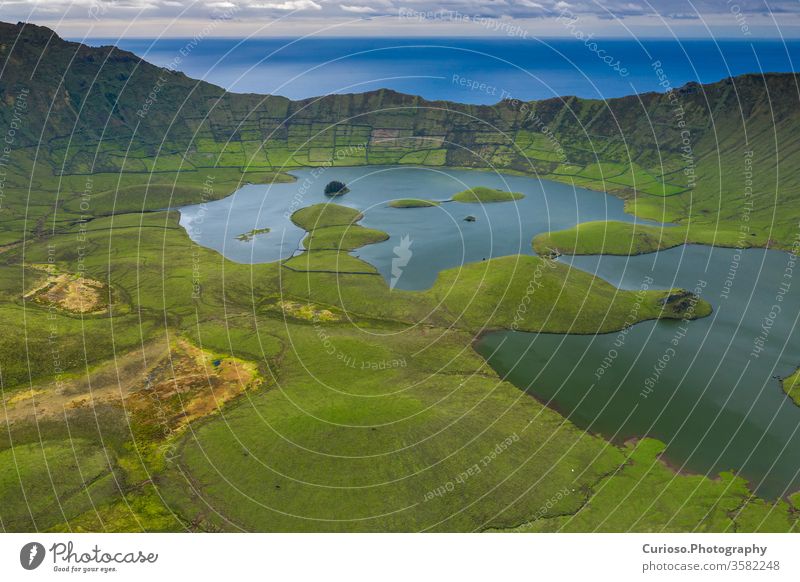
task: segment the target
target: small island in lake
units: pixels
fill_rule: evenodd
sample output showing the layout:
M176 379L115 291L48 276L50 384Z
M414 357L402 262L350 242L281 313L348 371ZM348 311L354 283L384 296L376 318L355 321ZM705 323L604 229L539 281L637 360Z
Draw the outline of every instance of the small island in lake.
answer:
M464 203L491 203L512 201L524 198L523 194L516 192L512 192L480 186L479 186L462 191L456 194L452 198L453 201Z
M435 207L441 203L433 201L420 199L398 199L389 202L388 206L394 208L416 208Z
M260 228L258 229L254 229L245 233L243 233L237 236L236 239L237 240L245 242L249 242L253 240L256 236L269 233L271 228Z
M798 368L789 376L781 380L781 382L783 389L790 398L800 407L800 368Z
M346 194L350 191L348 187L342 182L334 180L327 184L324 190L325 195L333 197L342 195Z

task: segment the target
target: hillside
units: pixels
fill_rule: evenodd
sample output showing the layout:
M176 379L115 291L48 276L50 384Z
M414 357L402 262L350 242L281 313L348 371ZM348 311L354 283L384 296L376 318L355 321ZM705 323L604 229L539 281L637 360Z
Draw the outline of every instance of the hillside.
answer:
M7 219L0 243L22 239L22 230L44 232L50 219L54 228L79 216L77 199L87 190L85 175L93 173L91 215L165 206L200 200L196 190L209 175L222 176L212 197L227 195L241 181L271 180L283 170L310 165L414 164L437 166L490 168L527 173L613 193L629 200L629 209L644 217L704 225L711 244L718 228L730 240L744 225L753 230L741 236L741 244L789 247L794 237L800 187L795 169L800 161L800 92L797 74L746 75L706 85L692 83L667 94L649 93L605 101L568 97L528 103L507 100L492 106L473 106L428 100L387 90L292 101L281 97L226 93L223 89L150 64L131 53L111 47L93 48L61 39L47 28L26 24L0 24L0 96L7 106L0 111L0 127L11 127L20 97L25 103L10 158L3 211ZM99 189L115 195L96 196Z

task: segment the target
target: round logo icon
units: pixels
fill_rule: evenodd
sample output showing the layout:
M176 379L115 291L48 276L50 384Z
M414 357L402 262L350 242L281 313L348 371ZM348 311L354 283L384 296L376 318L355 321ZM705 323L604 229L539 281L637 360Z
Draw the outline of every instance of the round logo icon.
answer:
M44 559L46 554L44 546L37 542L29 542L23 546L20 552L20 562L23 568L27 570L33 570L40 566Z

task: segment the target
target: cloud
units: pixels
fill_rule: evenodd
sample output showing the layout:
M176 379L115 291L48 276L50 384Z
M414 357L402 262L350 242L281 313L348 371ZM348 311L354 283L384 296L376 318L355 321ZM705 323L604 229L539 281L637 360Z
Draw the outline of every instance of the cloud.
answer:
M299 10L306 10L310 9L317 10L321 10L322 6L312 0L286 0L282 2L271 2L254 4L250 4L246 7L253 8L270 9L288 11Z
M729 15L733 2L742 14L797 13L797 0L650 0L646 2L626 0L462 0L353 0L352 4L341 5L330 0L195 0L185 3L174 0L47 0L16 0L2 2L3 13L0 17L6 21L23 14L35 14L46 7L64 10L66 18L78 18L85 15L87 6L102 7L102 12L110 17L123 10L144 9L154 16L174 16L180 13L183 18L206 15L209 9L231 8L235 5L242 18L261 15L266 11L300 11L296 18L305 18L302 12L309 11L333 18L342 16L342 12L376 15L397 15L401 9L429 12L443 10L470 16L484 16L494 18L543 18L556 16L565 9L579 17L620 17L646 15L659 15L667 19L684 20L688 15L697 13L701 19L710 15Z
M345 11L348 12L362 14L371 14L376 12L375 8L369 6L355 5L341 5L340 8Z
M492 19L522 26L533 34L558 35L561 27L553 27L553 20L565 12L580 19L584 26L596 26L599 34L610 31L616 36L622 28L613 21L626 19L626 26L639 26L634 33L661 37L670 26L703 30L706 24L721 29L725 27L738 33L738 26L734 13L747 16L751 24L760 26L759 33L765 36L777 35L775 15L780 13L779 24L784 36L799 36L800 18L796 0L649 0L643 3L632 0L445 0L348 0L343 4L328 0L171 0L0 0L0 20L12 22L22 20L54 26L76 37L86 33L95 35L120 33L141 36L151 35L154 29L168 25L171 34L187 34L209 20L217 20L222 12L234 14L225 17L230 23L218 31L223 36L247 35L252 30L265 30L264 34L278 34L277 26L266 31L266 24L282 17L281 34L304 34L335 25L337 33L348 27L362 26L351 34L435 36L443 34L468 35L503 34L486 27L464 25L483 19ZM366 21L381 22L380 26L367 25ZM450 19L442 17L441 13L453 15ZM409 19L408 13L419 14ZM425 14L439 14L429 18Z
M700 16L695 13L675 13L667 15L669 19L670 18L674 20L699 20Z

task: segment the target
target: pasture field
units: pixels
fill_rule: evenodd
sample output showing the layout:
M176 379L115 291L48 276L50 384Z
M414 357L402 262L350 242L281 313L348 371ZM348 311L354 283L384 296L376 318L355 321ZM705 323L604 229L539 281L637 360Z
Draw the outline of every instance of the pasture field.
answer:
M582 255L602 254L628 256L650 253L685 244L705 244L726 247L748 248L765 244L764 235L718 230L704 226L691 227L675 226L654 226L645 224L614 221L594 221L579 224L572 228L537 235L533 241L533 248L538 254L545 255L553 254Z

